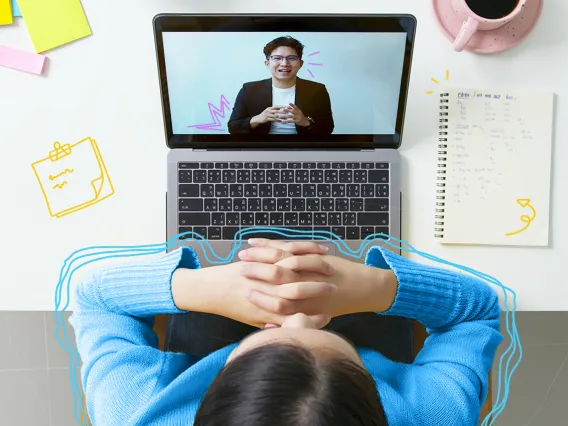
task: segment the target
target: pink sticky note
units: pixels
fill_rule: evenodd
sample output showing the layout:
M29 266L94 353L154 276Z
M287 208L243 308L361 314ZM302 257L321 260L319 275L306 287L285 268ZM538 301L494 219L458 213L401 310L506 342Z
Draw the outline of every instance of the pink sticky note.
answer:
M0 45L0 66L12 68L23 71L40 75L43 73L44 68L47 57L42 55L9 47Z

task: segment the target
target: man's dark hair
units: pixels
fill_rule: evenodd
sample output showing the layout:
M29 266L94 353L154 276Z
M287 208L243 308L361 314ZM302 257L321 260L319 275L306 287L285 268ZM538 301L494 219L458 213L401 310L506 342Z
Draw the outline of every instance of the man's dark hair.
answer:
M335 353L323 352L316 357L307 348L286 344L270 344L250 350L231 361L217 376L209 388L197 412L194 426L383 426L387 425L374 380L366 370L348 358Z
M268 59L272 52L276 49L280 47L289 47L295 49L300 59L302 58L304 47L299 41L294 38L290 36L283 36L275 39L270 42L264 47L263 52L266 58Z

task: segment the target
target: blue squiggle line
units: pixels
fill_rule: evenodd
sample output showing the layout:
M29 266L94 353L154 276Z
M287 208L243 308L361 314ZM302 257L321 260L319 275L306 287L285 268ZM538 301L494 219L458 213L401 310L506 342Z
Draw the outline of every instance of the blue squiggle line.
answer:
M130 257L157 254L188 241L198 241L207 261L212 264L224 264L230 262L243 243L243 237L260 232L269 232L289 238L304 238L321 239L331 241L343 254L360 259L374 240L389 246L462 270L500 287L504 294L504 304L506 311L506 330L511 339L509 346L500 359L498 381L497 403L483 421L482 426L491 426L505 407L509 392L511 378L522 358L522 348L515 321L516 305L516 293L492 276L462 265L456 264L418 250L406 242L382 233L370 235L364 239L358 250L351 249L340 237L328 231L301 231L284 228L275 228L255 227L240 230L234 237L233 248L227 257L223 258L216 254L207 240L200 235L192 232L181 233L164 243L134 246L95 246L77 250L65 259L55 291L55 314L56 323L55 338L71 358L70 381L75 402L74 409L75 417L81 425L89 425L88 420L83 417L83 400L76 374L79 357L77 350L71 343L67 334L67 325L63 319L63 313L69 305L70 297L70 282L77 269L88 264L102 260L120 257ZM510 352L505 369L503 383L505 388L501 399L502 368L503 360ZM518 344L520 357L509 372L510 364ZM62 288L64 284L67 301L61 310L58 310L61 304ZM507 291L513 294L513 310L509 309ZM72 265L78 260L92 258L74 267L69 273ZM63 327L64 343L59 338L59 325ZM210 259L204 245L208 248L217 260ZM509 312L512 317L512 331L509 322ZM179 240L183 235L184 241ZM388 242L382 238L389 238Z

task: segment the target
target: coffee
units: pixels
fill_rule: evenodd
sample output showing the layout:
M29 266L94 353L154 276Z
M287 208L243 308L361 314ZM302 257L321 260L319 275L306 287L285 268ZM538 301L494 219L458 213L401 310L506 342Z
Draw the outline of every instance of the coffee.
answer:
M481 17L488 19L500 19L508 15L515 10L519 3L519 0L466 0L468 7L476 14Z

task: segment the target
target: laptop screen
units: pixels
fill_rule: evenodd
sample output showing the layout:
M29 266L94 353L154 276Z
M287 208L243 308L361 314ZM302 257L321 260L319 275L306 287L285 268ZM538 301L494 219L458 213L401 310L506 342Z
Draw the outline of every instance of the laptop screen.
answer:
M188 25L187 30L179 30L179 24L168 31L161 31L158 46L166 127L170 146L190 146L197 142L208 142L211 147L217 142L298 142L302 143L317 142L342 143L357 142L398 146L400 142L409 71L411 36L408 26L393 25L393 18L378 18L361 26L361 17L344 20L340 32L335 24L334 31L325 31L326 18L318 17L320 25L304 25L311 31L292 31L303 26L298 18L280 18L282 22L293 19L285 29L270 30L275 25L257 25L243 32L237 20L246 18L226 18L204 32L203 25ZM232 22L235 31L229 31L222 23Z

